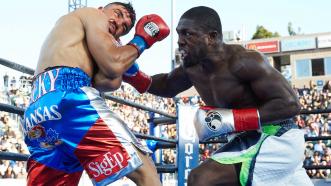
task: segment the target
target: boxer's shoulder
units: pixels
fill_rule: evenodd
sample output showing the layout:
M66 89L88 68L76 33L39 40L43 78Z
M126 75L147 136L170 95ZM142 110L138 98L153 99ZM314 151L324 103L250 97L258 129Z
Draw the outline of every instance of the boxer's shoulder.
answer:
M62 17L61 19L68 19L72 20L73 19L80 20L84 25L88 23L95 24L98 22L107 22L107 18L105 14L104 14L100 11L97 10L99 9L88 7L83 7L85 8L80 8Z
M248 73L248 74L255 73L257 69L261 69L261 67L259 67L265 60L265 59L262 54L256 51L252 50L248 50L244 49L245 50L237 49L239 50L234 49L232 57L230 59L229 64L229 69L231 72L240 76L243 76Z

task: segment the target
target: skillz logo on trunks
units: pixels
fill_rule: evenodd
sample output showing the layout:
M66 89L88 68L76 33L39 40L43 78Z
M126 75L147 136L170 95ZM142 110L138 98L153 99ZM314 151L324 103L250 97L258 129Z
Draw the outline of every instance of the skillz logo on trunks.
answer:
M118 172L124 168L128 165L128 161L130 158L128 154L125 150L125 149L118 147L114 147L108 152L94 159L85 165L85 169L88 173L90 177L96 180L97 182L114 174Z

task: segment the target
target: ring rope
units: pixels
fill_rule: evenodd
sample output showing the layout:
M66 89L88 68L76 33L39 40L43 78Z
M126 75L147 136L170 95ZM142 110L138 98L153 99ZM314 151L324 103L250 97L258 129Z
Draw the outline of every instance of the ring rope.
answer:
M177 119L177 117L161 111L141 105L113 96L108 93L105 93L105 98L122 104L126 104L133 107L157 113L173 119ZM12 69L31 75L34 75L34 70L28 67L0 58L0 64ZM5 152L0 152L0 159L6 159L20 161L26 161L30 155L24 154ZM24 115L24 109L10 105L6 104L0 103L0 110L6 112L15 113L19 115ZM157 171L160 173L175 172L179 169L174 165L169 165L157 164ZM299 114L315 114L330 113L331 109L325 109L323 110L318 109L314 110L301 110ZM329 139L331 138L331 136L321 136L319 137L305 137L305 140L310 141ZM326 166L320 165L313 166L304 166L305 169L330 169L331 167L330 165ZM138 136L143 137L146 139L150 139L159 140L159 139L153 136L144 135L144 134L135 133L135 135L140 135ZM173 144L177 142L174 140L167 140L161 138L160 142L161 141L165 142L169 144ZM224 143L223 140L215 141L208 141L204 143Z
M139 133L133 132L136 137L143 139L148 139L160 141L166 142L174 144L178 143L176 142L178 141L171 139L166 139L153 136Z
M3 111L17 114L22 116L24 115L24 111L26 111L22 108L7 104L1 103L0 104L0 110Z
M8 152L0 152L0 160L5 160L22 161L27 161L29 157L29 155L27 154L23 154ZM177 167L173 164L155 164L157 169L157 172L160 173L173 173L177 171Z
M8 104L0 103L0 111L3 111L17 114L23 116L24 112L24 109L19 107L13 106ZM143 139L148 139L161 141L171 143L177 143L176 140L160 138L153 136L148 135L139 133L133 133L138 137L139 137ZM331 136L323 136L309 137L305 136L305 140L308 141L326 140L330 140L331 138ZM227 141L228 140L224 137L223 137L216 140L211 140L204 142L200 142L200 144L217 143L226 143ZM304 114L310 114L318 112L319 113L327 113L331 112L331 109L326 109L324 110L319 110L305 111L301 113Z
M140 109L152 112L157 113L164 116L174 119L176 119L178 118L174 115L169 114L165 112L163 112L159 110L142 105L138 104L134 102L130 101L114 96L109 93L105 93L104 97L107 99L123 104L134 107Z
M27 74L32 75L34 74L34 70L28 67L18 64L2 58L0 58L0 64L13 69Z
M152 122L156 125L160 125L160 124L164 125L168 124L172 124L176 123L176 119L171 118L167 117L154 117L156 118L152 117L154 118L147 119L147 122Z
M0 111L3 111L17 114L21 116L25 115L24 114L24 109L14 106L6 104L0 103ZM146 135L147 134L135 133L134 131L134 135L143 139L148 139L161 141L175 144L177 143L176 140L170 139L159 138L154 136Z

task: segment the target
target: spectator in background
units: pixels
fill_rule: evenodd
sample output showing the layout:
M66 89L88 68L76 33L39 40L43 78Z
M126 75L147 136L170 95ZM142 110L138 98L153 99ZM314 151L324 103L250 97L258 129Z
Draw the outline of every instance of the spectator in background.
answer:
M323 87L323 91L326 92L331 92L331 81L329 80L327 81L326 81L325 85Z
M297 115L295 118L295 122L298 126L298 127L302 129L303 128L306 126L305 123L304 119L302 119L301 115Z
M159 108L169 113L176 114L175 102L170 98L157 98L150 94L139 94L129 86L127 84L123 84L119 90L111 93L112 95L126 99L133 100L137 103L150 106L153 108ZM26 154L28 153L22 139L18 134L20 132L11 132L16 130L18 122L7 113L2 113L0 119L0 129L4 129L4 116L8 114L9 120L9 132L0 131L0 150L7 152L16 152ZM331 117L331 113L330 113L319 116L303 115L299 115L295 117L296 122L303 130L308 131L312 122L314 127L308 136L323 136L327 134L330 135ZM148 123L146 122L149 117L145 111L139 110L135 110L134 108L110 101L107 101L110 106L114 107L114 111L118 113L126 121L130 120L130 127L136 131L144 131L148 130ZM306 87L304 88L296 88L302 107L308 108L312 109L312 104L318 95ZM22 94L22 90L18 89L18 94L13 95L13 91L3 90L2 95L2 103L9 104L16 104L14 103L7 102L8 95L19 97L18 100L22 99L25 104L21 105L24 109L29 101L29 97L28 94ZM306 142L306 148L304 166L312 165L314 150L314 145L317 141L313 142ZM319 107L323 109L331 107L331 91L324 88L319 93L322 98L320 99L322 103ZM321 159L319 165L326 164L331 166L330 155L330 146L331 140L323 141L326 147L321 154ZM168 135L172 135L170 138L176 139L176 125L167 125L162 128L161 136L168 138ZM20 167L20 172L16 178L26 178L26 171L25 162L18 161L13 167L11 171L16 173L16 166ZM9 160L0 160L0 178L4 178L3 177L8 168ZM217 148L218 150L217 144L213 144L212 147L205 146L201 147L201 159L206 149L211 155ZM163 155L167 154L166 162L170 163L175 161L176 152L167 150ZM309 170L306 172L316 172L310 177L315 178L321 174L316 170ZM204 105L200 97L196 97L199 105ZM131 113L138 112L137 118L131 117ZM8 133L15 134L17 141L13 141L13 136L8 135ZM7 75L7 86L12 78ZM195 103L195 98L191 98L191 103ZM310 104L306 103L306 99L308 99ZM329 80L324 87L330 82Z
M323 153L323 149L327 147L326 146L323 142L322 140L318 140L318 141L314 146L314 151L316 152Z

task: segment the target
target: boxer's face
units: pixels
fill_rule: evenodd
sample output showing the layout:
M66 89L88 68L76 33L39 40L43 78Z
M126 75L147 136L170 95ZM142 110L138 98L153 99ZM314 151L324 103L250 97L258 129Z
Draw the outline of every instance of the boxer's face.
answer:
M176 29L178 34L178 44L180 53L185 66L190 67L188 66L193 66L202 62L204 58L205 59L207 55L208 41L208 36L209 35L204 32L203 32L202 28L197 25L194 21L186 18L182 18L179 22Z
M108 25L108 30L110 34L112 34L115 38L119 38L119 37L124 35L128 33L130 28L131 28L132 20L131 20L129 12L123 6L114 4L113 5L103 8L102 10L105 14L107 16L109 27Z

